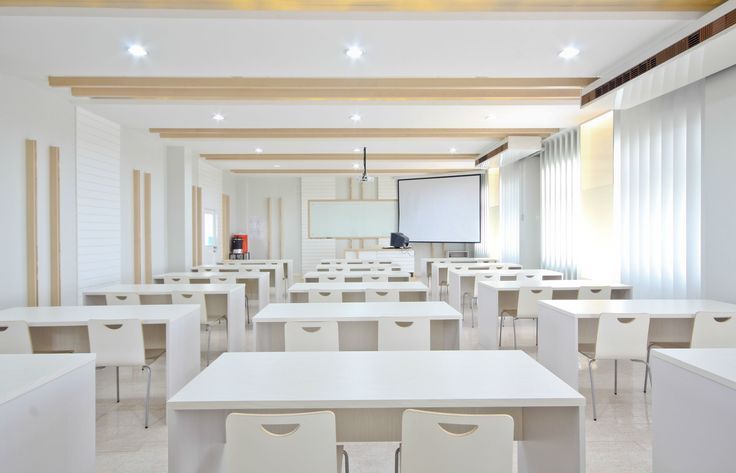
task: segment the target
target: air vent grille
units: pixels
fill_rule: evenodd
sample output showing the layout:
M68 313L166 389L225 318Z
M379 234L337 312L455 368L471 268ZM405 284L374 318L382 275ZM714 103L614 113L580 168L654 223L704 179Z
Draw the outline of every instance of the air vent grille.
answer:
M736 8L701 28L695 32L664 49L658 53L589 92L581 97L581 107L592 101L597 99L639 76L696 46L736 24Z

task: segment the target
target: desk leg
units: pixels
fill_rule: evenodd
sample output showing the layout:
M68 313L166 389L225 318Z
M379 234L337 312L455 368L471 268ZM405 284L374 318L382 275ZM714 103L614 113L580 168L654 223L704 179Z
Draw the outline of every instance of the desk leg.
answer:
M518 443L518 473L585 473L585 409L583 405L579 407L545 407L523 408L523 440Z
M498 349L498 343L499 305L498 291L479 283L478 296L478 306L477 311L479 340L481 348L486 349Z
M227 325L228 351L233 352L237 352L246 351L246 331L245 327L246 323L245 310L245 289L244 285L239 285L237 289L230 292L227 296Z
M198 310L194 310L185 317L173 320L168 323L166 329L166 391L166 398L169 399L200 372L200 315Z
M170 473L222 473L224 469L223 459L225 439L225 420L228 412L222 411L210 411L178 410L168 409L168 436L169 440L168 461Z
M462 301L461 303L462 295L462 278L456 274L448 271L448 281L449 285L448 292L448 304L458 311L462 312Z
M461 320L430 320L430 337L431 341L430 350L459 350L460 346Z
M259 278L258 301L259 307L259 311L266 307L270 301L268 278Z
M540 305L539 324L539 341L537 361L551 371L574 389L578 391L578 345L579 339L577 318L564 315L553 309Z

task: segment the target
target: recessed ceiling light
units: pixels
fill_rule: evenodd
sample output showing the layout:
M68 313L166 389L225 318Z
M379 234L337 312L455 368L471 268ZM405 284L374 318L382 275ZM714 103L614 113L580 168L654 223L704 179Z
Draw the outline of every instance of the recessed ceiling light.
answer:
M144 57L148 55L148 52L144 47L139 44L134 44L129 47L127 51L128 51L128 53L135 57Z
M353 151L354 153L358 153L362 151L361 150L360 148L354 148Z
M217 113L212 116L212 118L213 120L218 121L222 121L226 118L221 113Z
M487 114L489 115L486 115L485 119L488 120L493 120L497 117L496 116L492 114Z
M345 54L351 59L355 60L361 58L364 54L364 50L358 46L352 46L345 50Z
M263 149L261 148L256 148L255 151L257 153L262 153L263 151Z
M278 164L274 164L273 167L275 168L279 168L282 167Z
M359 122L362 118L359 114L353 114L349 117L351 121L355 122Z
M457 151L457 149L453 147L454 148L450 148L449 152L452 154L455 154Z
M559 53L559 57L565 59L571 59L577 56L580 52L580 50L572 46L569 46L565 48Z
M358 169L360 168L360 164L356 163L355 163L352 165L353 169Z

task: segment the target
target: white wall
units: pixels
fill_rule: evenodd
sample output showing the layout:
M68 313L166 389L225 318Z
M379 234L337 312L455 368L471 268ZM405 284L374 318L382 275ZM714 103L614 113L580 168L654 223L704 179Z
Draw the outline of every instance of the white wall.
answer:
M61 222L61 292L63 304L71 304L76 302L77 268L76 237L76 204L75 200L76 174L75 124L74 107L58 94L25 81L0 74L0 152L2 167L0 174L0 220L4 228L0 235L0 259L7 270L0 273L0 308L26 304L26 273L25 138L37 139L39 272L39 301L42 306L50 303L49 255L49 161L48 146L60 146Z
M703 130L703 151L701 163L702 193L701 199L702 263L702 298L713 299L736 303L736 293L734 282L734 268L736 268L736 200L734 196L734 181L736 175L736 65L706 79Z
M540 170L540 160L539 156L524 158L520 163L522 168L520 221L519 264L526 268L541 268L541 228L540 211L541 204L540 187L541 183Z
M166 159L166 188L165 192L166 202L166 270L179 272L191 269L192 263L192 252L191 248L192 242L192 160L189 153L183 146L169 146L165 148Z

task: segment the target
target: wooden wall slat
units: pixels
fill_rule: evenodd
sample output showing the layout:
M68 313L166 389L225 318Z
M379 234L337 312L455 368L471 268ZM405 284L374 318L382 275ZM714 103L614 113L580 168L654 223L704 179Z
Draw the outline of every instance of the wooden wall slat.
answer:
M221 222L222 254L222 258L226 260L229 256L230 244L230 197L226 194L222 194L221 213L222 211Z
M61 305L61 285L60 240L60 149L52 145L49 149L49 186L50 242L50 301L52 306L57 306Z
M38 306L38 250L37 245L38 243L37 226L37 141L28 139L25 143L26 173L26 237L27 259L27 305L31 307Z
M203 257L202 255L203 251L203 230L202 226L203 216L203 194L202 187L197 186L197 225L196 229L197 233L197 244L196 251L197 261L197 265L201 265Z
M270 259L272 258L272 246L271 242L272 234L272 210L271 199L270 196L267 200L267 232L266 236L267 240L267 258Z
M140 177L141 172L138 170L133 170L133 201L132 205L133 219L133 275L134 283L138 284L141 283L141 222Z
M152 188L151 173L144 173L144 277L145 283L149 284L153 282L152 277L152 215L151 202Z

